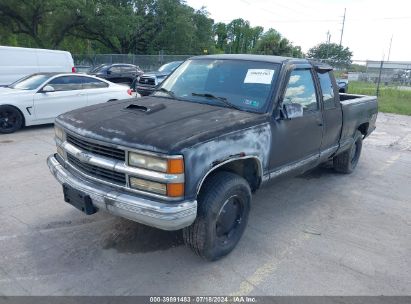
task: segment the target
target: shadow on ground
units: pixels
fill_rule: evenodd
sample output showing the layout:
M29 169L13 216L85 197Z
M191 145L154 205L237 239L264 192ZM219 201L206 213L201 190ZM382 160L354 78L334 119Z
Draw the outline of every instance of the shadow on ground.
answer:
M164 250L183 245L182 231L165 231L146 226L138 223L122 219L116 219L111 230L112 232L104 236L102 242L102 247L105 249L114 249L121 253L140 253Z

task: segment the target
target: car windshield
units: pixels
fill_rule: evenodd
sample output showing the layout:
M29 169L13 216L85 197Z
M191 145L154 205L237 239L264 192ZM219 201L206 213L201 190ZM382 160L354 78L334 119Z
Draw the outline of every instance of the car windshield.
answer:
M196 59L186 61L168 78L162 84L161 89L154 93L155 96L163 96L191 102L205 103L225 107L231 107L246 111L262 113L266 111L271 88L276 79L279 68L278 64L257 61L235 60Z
M13 89L28 90L32 90L36 89L42 84L54 75L46 74L34 74L21 79L15 82L8 87Z
M171 62L163 65L157 70L161 72L166 72L170 73L182 63L183 62L177 61L179 62Z
M90 70L91 73L96 73L101 71L107 67L107 65L101 65L97 66Z

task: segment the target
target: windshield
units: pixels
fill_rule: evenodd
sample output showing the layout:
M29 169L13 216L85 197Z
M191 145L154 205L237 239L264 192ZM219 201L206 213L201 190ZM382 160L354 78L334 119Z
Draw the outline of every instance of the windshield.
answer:
M36 89L42 84L54 75L40 74L34 74L21 79L15 82L8 87L14 89L28 90L32 90Z
M228 60L198 59L185 61L171 76L164 81L161 87L162 91L155 92L155 96L165 96L180 99L185 101L211 104L224 107L231 106L246 111L262 113L266 111L267 106L272 84L275 80L279 65L265 62L238 60ZM173 94L168 94L164 91L169 91Z
M158 71L163 72L168 72L170 73L182 63L181 61L176 61L178 62L172 62L165 64L158 69Z
M91 73L95 73L100 72L107 67L107 65L103 65L105 64L97 66L90 70Z

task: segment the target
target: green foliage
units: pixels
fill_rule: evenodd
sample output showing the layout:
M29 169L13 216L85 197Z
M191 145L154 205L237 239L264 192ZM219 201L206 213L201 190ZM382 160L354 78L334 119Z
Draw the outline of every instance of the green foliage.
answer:
M353 54L348 47L344 47L334 43L322 43L308 50L307 56L308 58L323 59L327 61L330 64L337 67L346 67L350 65L352 61L351 60Z
M407 88L399 88L395 86L387 86L381 85L380 89L380 93L378 99L379 111L382 112L393 113L407 115L411 115L411 88L405 89ZM376 86L374 83L355 81L351 81L349 84L349 93L355 94L370 95L376 95Z
M195 10L186 4L184 0L25 0L19 0L17 6L15 0L0 0L0 44L6 45L58 49L65 49L77 54L110 53L156 54L161 50L168 54L254 53L282 55L302 57L301 48L294 46L274 30L263 33L263 27L251 27L248 21L241 19L236 19L229 23L214 23L205 9Z
M269 29L266 33L263 34L261 38L257 43L254 52L258 54L271 55L280 55L292 57L300 57L298 58L304 57L300 47L296 47L291 44L289 40L283 37L280 33L273 29Z

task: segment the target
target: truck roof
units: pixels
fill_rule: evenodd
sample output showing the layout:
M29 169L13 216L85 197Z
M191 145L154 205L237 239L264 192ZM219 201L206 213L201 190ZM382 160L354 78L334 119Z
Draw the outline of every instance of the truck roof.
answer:
M222 54L218 55L208 55L196 56L189 59L213 59L217 60L222 59L245 60L252 61L256 61L276 63L292 62L299 63L311 63L306 59L296 58L280 56L265 55L243 54Z
M219 55L204 55L192 57L189 59L209 59L222 60L226 59L239 60L255 61L266 62L281 64L285 63L306 64L311 64L316 67L328 70L332 69L332 67L326 63L320 62L312 59L296 58L281 56L265 55L243 54L221 54Z

